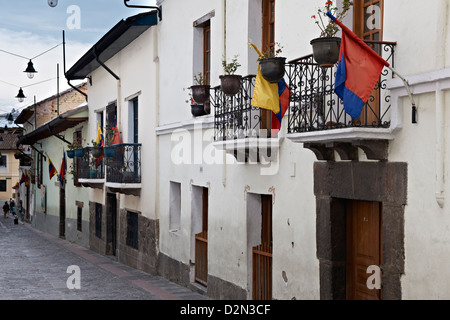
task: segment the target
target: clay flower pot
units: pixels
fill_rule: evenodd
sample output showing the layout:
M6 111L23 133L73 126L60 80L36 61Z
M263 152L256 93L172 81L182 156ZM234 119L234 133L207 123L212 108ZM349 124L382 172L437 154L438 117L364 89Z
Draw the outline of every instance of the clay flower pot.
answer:
M332 67L337 63L339 59L340 47L341 38L335 37L322 37L311 40L310 44L311 43L313 51L313 56L314 60L318 63L320 67L324 68L328 68Z

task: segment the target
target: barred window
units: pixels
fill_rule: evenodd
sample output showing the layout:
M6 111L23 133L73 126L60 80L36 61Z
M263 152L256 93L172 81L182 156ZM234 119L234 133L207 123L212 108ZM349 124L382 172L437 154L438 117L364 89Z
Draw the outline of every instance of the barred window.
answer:
M127 211L127 231L126 242L127 246L130 246L131 248L138 249L138 213Z

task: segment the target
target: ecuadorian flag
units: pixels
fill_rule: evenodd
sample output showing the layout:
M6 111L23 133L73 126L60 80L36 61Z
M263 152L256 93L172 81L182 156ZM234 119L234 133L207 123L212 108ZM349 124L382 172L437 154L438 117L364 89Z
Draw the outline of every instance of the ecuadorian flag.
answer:
M339 98L343 101L345 111L355 119L359 118L363 108L367 102L376 85L384 66L389 67L389 63L387 62L330 13L329 11L326 15L342 28L342 35L340 51L340 58L336 74L335 87L335 91Z
M48 156L48 153L47 155L49 162L49 179L51 180L54 175L57 174L57 171L55 167L52 162Z

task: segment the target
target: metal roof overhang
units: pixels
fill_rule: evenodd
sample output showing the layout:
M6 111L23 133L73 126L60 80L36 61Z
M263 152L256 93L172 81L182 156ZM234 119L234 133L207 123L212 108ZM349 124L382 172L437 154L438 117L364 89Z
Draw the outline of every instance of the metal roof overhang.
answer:
M38 141L55 135L60 133L79 124L80 123L88 120L88 117L83 114L78 114L88 109L87 105L82 107L69 111L50 121L42 125L35 130L26 135L22 136L17 142L16 146L18 147L21 145L33 145Z
M137 38L150 27L157 24L158 20L157 11L153 11L139 14L120 21L108 32L71 67L66 73L67 80L80 80L84 79L92 72L101 66L97 60L97 58L104 63L128 45Z

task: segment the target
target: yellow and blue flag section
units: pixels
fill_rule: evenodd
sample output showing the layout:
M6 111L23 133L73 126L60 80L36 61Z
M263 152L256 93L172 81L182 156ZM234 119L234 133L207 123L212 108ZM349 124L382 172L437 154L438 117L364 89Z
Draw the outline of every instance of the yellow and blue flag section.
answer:
M360 39L349 29L338 20L329 12L326 14L338 25L342 28L342 35L340 53L340 58L336 74L335 87L335 91L338 97L344 102L344 111L354 118L358 120L364 106L367 102L374 89L382 71L385 66L390 66L387 62Z
M50 158L47 153L47 155L49 162L49 179L51 180L54 175L57 174L57 171Z
M258 64L258 68L255 83L254 91L252 99L252 105L256 107L272 110L273 113L277 114L280 112L280 108L278 90L278 83L271 83L264 78L260 70L260 66ZM249 44L253 47L261 58L262 54L255 44Z
M282 79L277 83L278 89L279 103L280 109L279 107L279 112L277 113L272 112L271 123L271 129L274 130L279 130L281 129L281 125L282 119L289 106L290 95L291 93L289 88L286 83L284 79Z
M12 189L17 190L20 186L19 182L17 182L15 186L12 187Z
M97 146L104 146L104 138L99 122L97 122L97 127L98 127L96 140Z

